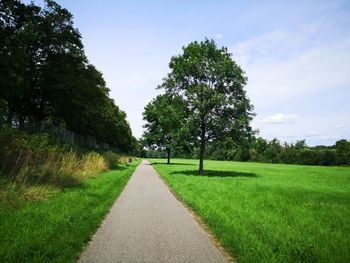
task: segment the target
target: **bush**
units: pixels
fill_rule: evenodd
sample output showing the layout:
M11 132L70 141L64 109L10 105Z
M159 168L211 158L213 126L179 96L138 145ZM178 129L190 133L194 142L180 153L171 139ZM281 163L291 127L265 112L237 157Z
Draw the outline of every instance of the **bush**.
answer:
M103 157L107 163L109 167L110 168L116 165L120 162L120 156L116 153L111 151L107 151L103 153Z
M82 175L85 176L90 176L106 170L110 167L103 157L99 154L95 152L90 152L82 156L80 163L80 170Z
M0 166L0 181L7 187L2 187L0 194L1 200L10 199L10 196L15 196L14 192L21 193L27 196L28 190L33 186L44 187L45 185L49 187L60 188L79 184L83 179L97 174L117 164L120 159L119 155L110 151L100 154L93 151L88 151L69 145L50 141L47 134L30 134L10 128L0 128ZM31 193L37 192L32 189ZM40 193L46 192L41 190Z

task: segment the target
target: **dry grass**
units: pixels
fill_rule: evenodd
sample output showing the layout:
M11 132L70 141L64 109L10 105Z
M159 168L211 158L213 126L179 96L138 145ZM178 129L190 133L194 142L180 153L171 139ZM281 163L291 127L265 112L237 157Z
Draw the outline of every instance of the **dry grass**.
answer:
M85 177L89 177L90 176L106 170L110 167L109 166L108 164L102 156L96 153L92 152L91 153L85 154L82 158L79 163L80 165L80 174Z
M128 164L133 158L126 156L122 156L109 150L101 154L93 151L83 151L80 149L76 149L69 145L54 143L50 142L46 135L29 135L25 133L7 129L8 130L0 130L0 144L3 146L0 149L0 180L2 177L4 187L0 187L0 203L6 204L12 206L11 203L19 203L20 198L22 201L42 199L50 195L50 193L65 187L69 187L77 185L87 178L94 176L119 164Z

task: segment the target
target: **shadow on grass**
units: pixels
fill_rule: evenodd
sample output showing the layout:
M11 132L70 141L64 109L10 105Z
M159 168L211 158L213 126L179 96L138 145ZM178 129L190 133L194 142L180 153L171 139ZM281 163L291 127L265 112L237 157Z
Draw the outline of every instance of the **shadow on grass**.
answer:
M123 171L129 168L124 165L120 164L116 164L111 167L107 170L105 171L99 172L94 175L89 176L84 178L85 177L80 177L73 174L65 174L61 173L53 174L46 175L45 177L35 177L35 174L29 181L28 179L26 183L31 186L39 186L46 185L55 187L64 190L62 189L79 188L83 188L85 187L84 182L86 179L96 177L101 175L106 172L111 171Z
M241 172L229 171L209 170L205 170L204 173L204 177L256 177L258 176L254 173ZM184 175L189 176L200 176L198 170L185 170L181 171L176 171L170 173L172 174Z
M181 163L172 163L168 164L165 162L153 162L149 164L154 165L152 164L156 165L160 164L169 165L187 165L185 166L189 165L193 165L192 166L195 164Z
M116 164L109 168L109 170L111 170L116 171L114 170L122 171L127 169L129 168L125 165L121 164Z

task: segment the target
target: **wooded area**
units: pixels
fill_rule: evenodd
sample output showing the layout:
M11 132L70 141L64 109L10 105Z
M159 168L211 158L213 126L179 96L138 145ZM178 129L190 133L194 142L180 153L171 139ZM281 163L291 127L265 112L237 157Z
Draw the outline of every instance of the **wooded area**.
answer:
M135 150L137 145L137 140L133 137L129 124L126 120L126 113L121 110L109 96L109 90L101 74L88 60L85 54L80 33L73 25L73 16L68 10L51 0L46 1L43 8L33 3L25 4L16 0L5 0L0 2L0 124L31 131L45 131L51 127L66 129L82 135L93 136L101 143L107 143L123 152L131 152Z

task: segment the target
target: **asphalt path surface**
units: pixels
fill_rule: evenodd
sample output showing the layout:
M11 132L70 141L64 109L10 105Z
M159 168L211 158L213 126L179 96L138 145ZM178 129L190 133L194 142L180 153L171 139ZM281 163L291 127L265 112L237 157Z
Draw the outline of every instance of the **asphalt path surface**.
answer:
M195 263L216 262L226 262L219 250L211 243L206 232L196 223L193 217L179 201L175 198L150 164L146 161L142 161L135 171L122 193L112 207L109 213L85 250L80 257L79 262L83 263L116 262L191 262Z

